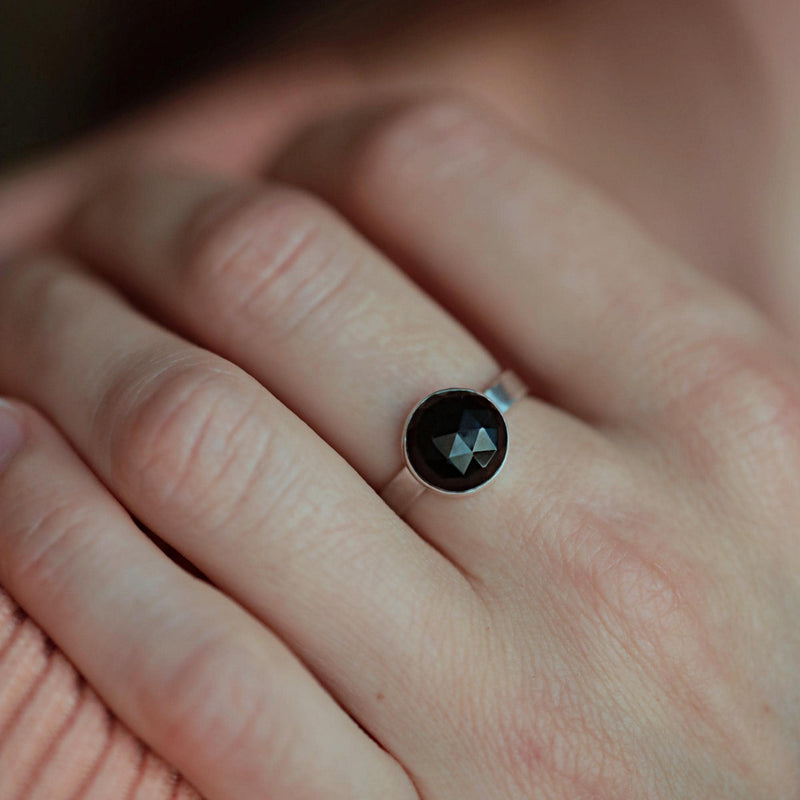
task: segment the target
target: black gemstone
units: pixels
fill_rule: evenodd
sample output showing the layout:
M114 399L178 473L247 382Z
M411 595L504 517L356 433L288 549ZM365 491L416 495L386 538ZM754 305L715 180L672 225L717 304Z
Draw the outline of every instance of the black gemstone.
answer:
M449 389L432 394L420 403L412 414L406 427L405 440L406 455L411 468L425 484L446 492L461 493L474 490L490 480L498 471L505 460L508 437L506 423L500 411L487 397L471 390L461 389Z

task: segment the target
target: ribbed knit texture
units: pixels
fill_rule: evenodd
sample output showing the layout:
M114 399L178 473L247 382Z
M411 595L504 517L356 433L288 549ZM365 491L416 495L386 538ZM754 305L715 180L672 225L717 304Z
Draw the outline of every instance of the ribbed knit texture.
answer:
M0 588L0 800L199 800L199 795L175 770L154 754L116 718L66 658L5 591Z

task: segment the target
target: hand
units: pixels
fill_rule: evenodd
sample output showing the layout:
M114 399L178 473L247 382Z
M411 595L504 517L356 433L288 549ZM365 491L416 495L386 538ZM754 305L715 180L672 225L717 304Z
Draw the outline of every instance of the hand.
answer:
M64 649L120 716L214 800L248 797L461 800L552 798L796 798L800 785L798 525L800 518L800 374L782 339L758 312L651 242L627 218L478 112L453 100L362 111L322 125L299 139L275 171L306 190L174 172L136 175L117 181L90 202L67 232L73 256L40 255L7 269L0 279L0 372L3 390L41 409L69 438L75 454L31 408L13 407L25 431L0 480L0 579ZM456 499L427 492L401 521L375 494L400 468L397 440L403 418L416 399L439 387L484 385L505 364L515 367L538 391L509 410L511 449L505 471L482 492ZM210 586L183 573L133 526L129 511L207 574ZM91 264L188 339L152 322L80 267ZM378 242L418 279L416 286L361 236ZM360 234L308 190L323 196L358 226Z
M574 3L431 3L415 9L390 37L372 29L365 40L345 41L324 49L300 43L290 55L237 68L68 149L47 161L0 182L0 256L45 237L86 186L123 165L177 156L231 175L255 175L267 157L310 116L391 90L456 89L491 105L626 206L649 229L696 265L748 295L800 344L800 284L797 280L797 210L800 203L800 140L797 136L797 37L800 30L800 4L737 2L658 5L612 0L590 15Z

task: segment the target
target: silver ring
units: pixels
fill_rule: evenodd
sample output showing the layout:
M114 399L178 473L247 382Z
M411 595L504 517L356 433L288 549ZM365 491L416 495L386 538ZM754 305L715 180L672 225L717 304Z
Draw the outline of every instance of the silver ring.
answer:
M402 431L401 447L405 465L394 479L389 482L381 493L381 497L398 515L403 516L415 500L426 490L456 496L471 494L487 485L498 476L508 456L508 427L504 415L514 403L528 393L527 385L511 370L506 370L481 391L463 388L448 388L431 393L417 403L408 416Z

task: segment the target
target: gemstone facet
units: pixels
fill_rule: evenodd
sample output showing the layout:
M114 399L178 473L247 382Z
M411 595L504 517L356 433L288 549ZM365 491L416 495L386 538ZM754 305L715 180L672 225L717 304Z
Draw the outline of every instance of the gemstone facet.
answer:
M473 491L491 480L502 466L507 453L508 435L505 419L499 409L484 395L468 389L448 389L434 393L423 400L412 413L406 426L404 441L407 463L417 478L430 487L447 493L463 493Z

